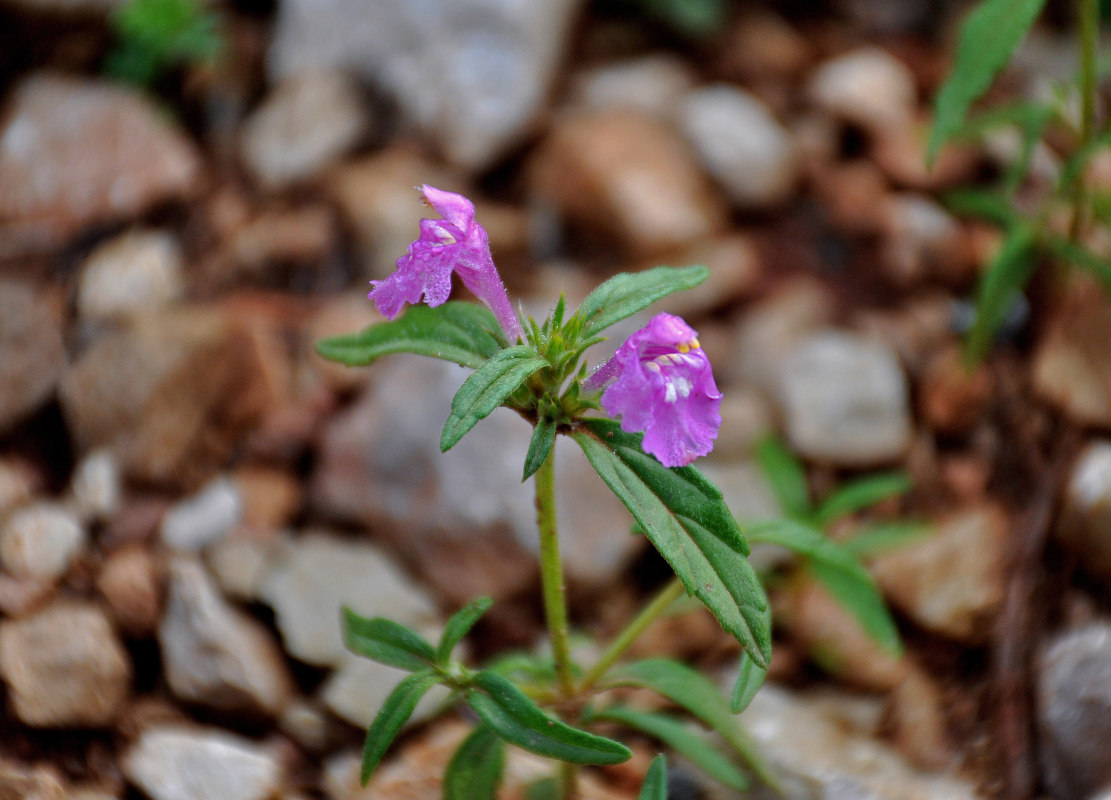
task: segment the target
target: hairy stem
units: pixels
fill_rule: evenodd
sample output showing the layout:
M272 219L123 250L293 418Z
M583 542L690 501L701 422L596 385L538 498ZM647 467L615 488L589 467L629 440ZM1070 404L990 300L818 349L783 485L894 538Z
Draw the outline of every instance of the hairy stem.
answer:
M1080 97L1081 105L1080 138L1078 149L1087 147L1096 134L1097 74L1099 19L1099 0L1077 0L1078 32L1080 43ZM1073 211L1069 237L1077 243L1084 231L1087 197L1086 181L1082 172L1077 176L1072 195Z

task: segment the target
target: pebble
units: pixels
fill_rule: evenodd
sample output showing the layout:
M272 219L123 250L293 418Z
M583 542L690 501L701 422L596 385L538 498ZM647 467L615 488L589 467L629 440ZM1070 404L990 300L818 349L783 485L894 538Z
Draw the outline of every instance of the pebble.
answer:
M993 394L995 382L991 371L983 365L969 368L958 345L936 348L919 377L918 406L922 417L932 430L954 436L967 434L983 421Z
M89 224L136 216L158 203L187 197L196 191L202 179L202 161L195 147L153 102L117 84L38 73L23 80L14 90L0 138L0 254L52 249Z
M260 533L273 532L288 526L303 505L303 489L300 481L288 471L262 466L248 466L237 469L231 477L242 498L242 522L247 528Z
M567 105L575 110L598 111L619 108L631 109L662 119L670 119L684 95L694 88L696 77L687 62L671 54L652 54L579 71L572 79Z
M30 468L19 460L0 458L0 521L13 509L31 500L35 481Z
M893 276L904 285L935 277L943 277L954 269L947 262L960 259L961 229L955 218L933 200L921 195L910 193L891 194L885 202L887 222L883 246L883 262Z
M53 767L43 764L33 766L0 758L0 798L15 800L73 800L73 796L66 791L61 777Z
M52 728L73 727L103 727L111 725L122 710L131 686L131 668L128 657L105 614L96 606L59 602L29 617L0 623L0 675L8 685L10 701L17 717L28 726Z
M1081 568L1091 575L1106 578L1111 576L1111 480L1111 441L1099 439L1086 446L1073 466L1064 488L1061 509L1055 531L1058 540L1078 556Z
M719 68L729 77L746 84L760 81L793 79L807 67L813 56L810 43L782 16L766 8L746 8L726 32L718 54Z
M820 65L811 77L807 87L807 92L812 101L826 112L844 119L874 133L907 125L911 121L917 100L917 93L913 74L905 64L882 49L872 46L867 46L836 57Z
M311 178L354 147L368 132L370 122L365 102L356 83L343 73L335 71L301 73L279 83L244 123L241 136L241 158L249 173L263 186L272 190L281 189Z
M230 478L222 476L208 483L200 492L177 503L168 510L162 520L160 534L162 541L175 550L186 552L198 551L223 539L233 527L239 523L243 515L243 497L238 485Z
M1057 634L1039 659L1036 691L1040 754L1047 786L1058 800L1081 800L1111 785L1111 763L1106 756L1111 750L1111 624L1103 621Z
M87 531L71 512L61 505L48 501L42 501L19 508L11 514L0 529L0 563L15 576L53 582L64 576L78 557L84 552L88 543Z
M215 543L206 553L208 565L224 593L239 600L253 602L260 599L262 585L269 573L271 559L281 551L286 536L264 537L249 535L241 535L237 532Z
M37 296L29 284L3 278L0 282L0 434L4 434L20 421L44 405L53 396L66 362L66 357L59 322L48 303ZM0 242L2 241L3 218L0 210ZM0 209L4 187L0 182ZM2 174L2 155L0 155L0 174ZM4 144L0 138L0 152Z
M226 711L251 712L277 715L293 693L293 683L277 644L261 624L230 606L221 596L199 562L180 557L171 561L166 609L158 633L166 679L174 695L183 700Z
M125 773L129 780L154 800L268 800L279 790L282 767L273 754L247 740L213 728L190 728L159 724L146 729L126 753L123 763Z
M156 631L161 616L163 581L160 569L151 551L141 547L126 547L108 555L96 580L97 589L105 600L110 614L120 629L130 636L139 638L148 637Z
M174 234L164 230L135 230L113 238L97 246L87 258L79 278L76 302L79 316L84 320L94 322L123 318L169 306L183 296L185 287L183 255Z
M779 394L786 433L794 449L804 457L846 466L865 467L897 459L909 446L912 433L907 381L895 354L886 343L843 332L828 331L814 334L802 341L781 365Z
M676 293L661 301L661 306L665 303L669 313L690 318L704 315L754 293L765 273L762 258L754 238L743 233L728 233L697 242L674 255L671 264L703 264L711 271L706 280L691 290ZM656 260L644 263L644 269L656 266Z
M717 84L689 92L678 107L677 121L707 170L736 206L745 210L765 208L780 204L790 197L795 186L799 171L790 137L763 102L749 92L727 84Z
M102 521L118 512L121 508L123 491L121 475L117 460L111 450L104 449L92 451L82 458L75 469L71 482L71 490L77 515L83 522Z
M1004 512L994 506L987 505L959 512L937 523L934 529L922 539L875 558L871 566L877 581L892 604L924 628L952 639L973 644L984 642L989 633L989 627L1002 602L1005 590L1005 563L1010 521Z

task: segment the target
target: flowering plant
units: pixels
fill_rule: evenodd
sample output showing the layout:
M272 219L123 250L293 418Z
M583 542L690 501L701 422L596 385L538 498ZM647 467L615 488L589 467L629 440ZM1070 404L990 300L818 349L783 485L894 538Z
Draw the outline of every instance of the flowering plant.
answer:
M552 650L550 662L506 660L477 671L451 658L454 648L492 604L489 598L478 599L452 616L436 646L408 628L382 618L367 619L344 610L346 644L357 653L412 672L387 699L368 731L361 772L364 784L423 695L436 684L446 685L476 714L479 723L449 764L444 780L445 800L489 800L500 780L506 742L561 762L552 795L566 799L576 796L577 765L618 763L632 756L625 744L583 729L599 720L642 731L683 754L728 785L740 788L748 780L736 765L671 716L594 701L595 696L622 685L653 689L719 733L762 781L773 783L734 717L755 694L770 660L770 622L766 595L747 559L749 547L717 488L689 464L710 451L721 423L719 392L695 331L678 317L661 312L630 337L596 370L589 372L585 352L605 340L604 330L674 292L698 285L709 274L705 267L660 268L615 276L594 290L572 314L562 296L543 323L517 317L495 267L485 230L476 222L473 204L461 195L423 186L423 197L442 219L421 221L419 235L387 279L375 282L369 296L388 320L352 335L323 340L316 347L322 356L350 365L365 365L388 353L409 352L453 361L474 370L458 390L441 434L441 450L449 450L481 420L502 405L516 411L534 425L522 479L534 478L545 616ZM614 640L595 663L584 669L572 661L555 511L553 448L558 434L572 439L677 575ZM741 670L731 701L721 697L712 682L682 664L662 658L619 663L637 636L684 592L698 598L743 647ZM665 765L658 759L649 771L641 797L664 798ZM449 300L453 272L484 305Z

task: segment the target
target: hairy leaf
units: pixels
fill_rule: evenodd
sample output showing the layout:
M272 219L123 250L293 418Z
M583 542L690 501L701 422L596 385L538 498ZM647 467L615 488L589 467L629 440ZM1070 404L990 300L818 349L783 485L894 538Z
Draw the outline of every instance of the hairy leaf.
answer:
M667 779L666 758L660 753L653 760L650 765L637 800L667 800Z
M466 636L477 621L490 609L493 604L492 598L484 596L474 600L453 614L446 624L435 654L435 662L442 666L447 664L455 647Z
M484 725L480 725L465 739L450 761L443 777L443 800L491 800L495 795L502 778L505 758L504 741Z
M911 488L911 481L904 473L886 473L867 476L850 482L838 488L824 499L815 514L815 522L817 526L823 528L828 524L874 505L884 500L904 494Z
M980 281L976 303L976 317L966 343L966 356L973 364L981 361L988 351L997 332L1003 323L1012 305L1030 279L1035 263L1036 232L1031 225L1020 223L1009 229L1001 246Z
M536 472L548 457L554 445L558 426L555 421L543 416L535 425L525 461L522 480L526 480Z
M371 775L401 729L408 720L422 697L438 682L437 673L430 671L413 673L400 683L387 698L368 730L363 751L360 778L362 785L366 785Z
M606 281L587 296L578 312L583 322L583 337L589 338L611 325L636 313L669 294L695 287L704 281L709 275L709 269L703 266L693 266L682 268L661 266L635 273L621 273Z
M811 507L807 478L802 465L780 440L770 436L761 440L756 448L756 459L762 473L770 485L784 513L793 518L805 518L810 512Z
M430 666L435 657L435 651L430 643L414 631L394 621L383 618L364 618L345 606L342 610L344 640L348 649L357 654L391 666L411 671L422 670Z

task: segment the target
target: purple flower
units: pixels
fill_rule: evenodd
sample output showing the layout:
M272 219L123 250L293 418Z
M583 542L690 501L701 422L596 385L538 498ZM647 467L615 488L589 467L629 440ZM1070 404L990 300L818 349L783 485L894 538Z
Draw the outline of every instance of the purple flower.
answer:
M368 296L384 316L391 320L396 318L406 304L419 302L422 295L429 306L435 307L446 302L450 294L452 271L458 273L464 285L493 311L510 342L514 342L521 335L521 328L494 264L486 231L475 219L474 205L463 196L425 185L419 188L425 200L443 218L438 220L421 219L419 238L411 243L406 254L398 259L395 272L384 280L371 282L374 287Z
M643 448L667 467L684 466L710 452L721 424L720 409L721 395L714 380L710 363L699 343L696 332L679 317L662 312L625 341L610 360L589 377L583 388L593 390L608 384L601 398L602 406L609 414L621 417L621 429L627 432L644 431Z

